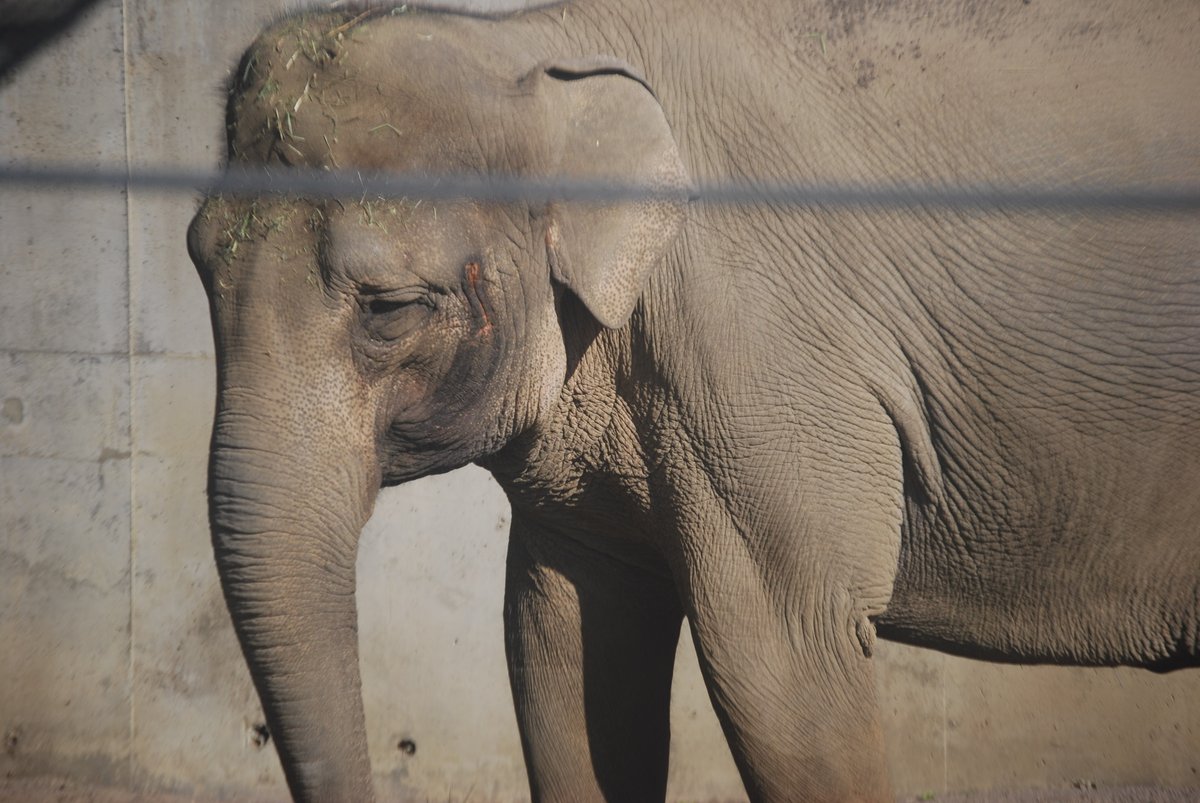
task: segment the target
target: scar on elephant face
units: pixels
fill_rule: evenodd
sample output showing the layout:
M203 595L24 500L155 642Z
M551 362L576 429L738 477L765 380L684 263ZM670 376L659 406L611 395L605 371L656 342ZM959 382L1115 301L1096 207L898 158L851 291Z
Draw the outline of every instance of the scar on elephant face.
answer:
M479 290L480 266L478 262L468 262L465 267L465 273L467 282L468 298L472 308L483 322L476 334L482 336L490 335L492 329L492 323L485 307L483 297Z

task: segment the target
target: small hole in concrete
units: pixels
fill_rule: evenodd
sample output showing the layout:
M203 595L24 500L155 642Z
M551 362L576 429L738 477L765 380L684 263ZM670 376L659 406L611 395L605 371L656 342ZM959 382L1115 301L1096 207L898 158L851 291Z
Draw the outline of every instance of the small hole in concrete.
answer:
M15 756L21 737L21 732L20 727L7 731L4 736L4 752L10 756Z
M270 734L266 723L257 723L251 727L251 740L254 745L259 748L265 747L270 741Z
M417 747L416 743L412 740L408 739L403 739L398 744L398 749L405 754L410 756L415 754Z

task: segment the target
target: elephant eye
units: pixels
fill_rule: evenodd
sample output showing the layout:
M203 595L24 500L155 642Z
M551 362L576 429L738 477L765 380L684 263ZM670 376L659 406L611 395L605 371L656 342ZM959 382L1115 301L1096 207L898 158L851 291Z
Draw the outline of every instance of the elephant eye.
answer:
M381 341L390 341L400 339L421 325L435 306L427 288L408 288L398 291L375 292L367 291L359 299L361 324L370 337Z
M384 290L372 288L365 288L361 291L360 300L360 308L370 316L388 316L415 304L419 304L429 307L433 306L426 288L418 287L410 287L399 290Z
M416 303L416 299L401 299L373 298L367 302L367 311L373 315L386 315L397 311L411 304Z

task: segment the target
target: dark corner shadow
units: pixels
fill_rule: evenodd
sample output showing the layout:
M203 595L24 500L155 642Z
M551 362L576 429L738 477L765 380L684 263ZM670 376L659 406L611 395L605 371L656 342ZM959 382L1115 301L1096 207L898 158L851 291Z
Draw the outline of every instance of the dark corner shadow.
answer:
M29 0L0 0L0 86L7 85L22 64L64 32L74 26L100 0L46 0L40 3Z

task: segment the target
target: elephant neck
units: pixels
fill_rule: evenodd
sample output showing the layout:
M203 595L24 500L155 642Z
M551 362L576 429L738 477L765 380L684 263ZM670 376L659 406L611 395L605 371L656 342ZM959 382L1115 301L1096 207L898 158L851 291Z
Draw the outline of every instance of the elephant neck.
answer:
M637 533L653 529L650 519L649 463L642 435L648 390L640 375L638 361L639 318L619 329L601 329L573 299L565 300L564 325L569 371L556 403L531 429L519 436L502 451L480 462L505 489L513 508L529 520L537 520L552 528L592 531L597 537L636 537Z

